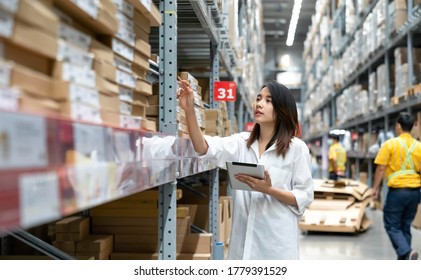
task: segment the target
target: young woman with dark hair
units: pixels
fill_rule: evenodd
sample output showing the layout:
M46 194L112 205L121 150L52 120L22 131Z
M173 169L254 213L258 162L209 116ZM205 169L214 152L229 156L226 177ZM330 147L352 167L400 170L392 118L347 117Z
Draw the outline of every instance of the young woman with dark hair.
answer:
M236 178L240 181L249 185L254 191L233 190L233 209L232 228L228 253L228 259L299 259L299 219L313 200L313 181L311 175L311 166L308 147L303 141L295 137L298 127L298 118L295 100L288 88L274 81L266 83L257 95L256 100L253 106L255 125L251 133L243 132L226 137L210 136L204 136L199 127L194 109L194 100L193 91L187 81L180 81L177 94L181 106L185 111L188 129L194 148L197 153L206 157L215 157L219 167L226 168L226 161L233 161L264 164L266 170L264 179L259 179L243 174L237 174Z

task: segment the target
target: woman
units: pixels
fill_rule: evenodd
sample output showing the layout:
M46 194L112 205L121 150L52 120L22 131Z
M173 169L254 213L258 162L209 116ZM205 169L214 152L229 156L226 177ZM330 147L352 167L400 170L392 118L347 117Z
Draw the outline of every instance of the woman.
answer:
M298 225L301 217L305 210L313 200L313 184L311 173L309 151L307 145L301 140L294 136L298 128L297 110L294 98L290 91L284 86L274 81L268 82L261 90L256 99L254 107L255 125L251 133L244 132L225 137L219 137L203 136L196 119L193 92L187 81L180 81L177 94L181 106L185 111L188 129L194 148L196 152L207 157L216 157L218 166L222 168L226 167L226 161L235 161L264 164L266 170L264 179L258 179L242 174L235 175L238 180L249 185L254 191L233 190L233 209L232 228L228 255L228 259L299 259L299 230Z

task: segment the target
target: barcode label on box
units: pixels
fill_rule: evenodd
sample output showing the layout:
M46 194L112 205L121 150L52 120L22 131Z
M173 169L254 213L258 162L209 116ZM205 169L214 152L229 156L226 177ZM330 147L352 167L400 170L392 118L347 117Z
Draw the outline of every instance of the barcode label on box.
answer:
M120 118L120 126L125 128L134 129L140 129L141 127L141 119L140 117L136 117L130 116L121 115Z
M119 86L119 98L121 101L125 101L131 103L133 102L133 90Z
M97 0L71 0L73 3L90 16L94 19L97 19L99 11Z
M0 65L0 86L6 86L6 87L10 85L10 79L11 73L10 75L11 70L11 66L7 63L1 62Z
M7 110L16 111L18 110L18 105L19 93L16 88L0 87L0 108L3 109Z
M114 64L117 68L127 72L132 73L132 66L130 62L126 61L123 59L118 57L114 57Z
M124 27L132 31L133 33L134 25L134 24L132 20L126 17L123 13L117 12L116 15L117 18L119 23L119 27Z
M134 50L133 48L126 45L122 42L113 38L112 43L112 48L114 52L127 59L132 62L133 62L134 58Z
M152 4L152 0L141 0L141 2L146 8L149 12L151 12Z
M22 227L27 228L37 225L39 225L49 221L56 220L61 217L59 182L57 174L54 172L45 172L47 173L28 174L24 174L19 177L19 193L20 219Z
M134 12L134 8L132 4L125 0L113 0L114 4L116 5L117 9L126 15L131 18L133 18Z
M73 82L77 84L83 85L88 87L95 88L96 86L96 75L94 71L90 69L85 68L67 63L65 63L61 66L63 67L62 72L62 79L65 81Z
M71 106L71 112L70 114L72 119L77 120L86 121L99 124L103 122L102 121L100 115L99 109L91 107L76 103L72 103Z
M69 93L71 102L76 102L83 103L90 106L95 107L99 107L99 94L97 90L80 86L76 84L70 84L70 93Z
M14 19L12 15L4 11L0 10L0 36L3 37L9 38L13 33L14 21Z
M60 26L59 35L60 38L73 44L85 50L88 50L91 44L91 37L83 33L72 27L62 23Z
M120 39L128 44L133 47L135 46L135 34L131 31L123 26L119 26L119 29L116 35L116 37Z
M19 0L0 0L0 8L10 13L15 14L17 14L16 13L18 9L19 4Z
M132 105L129 104L125 102L120 102L120 114L127 115L131 115L132 113Z
M120 70L117 70L116 73L116 79L118 84L129 87L130 88L135 88L136 86L136 79L133 75Z
M88 68L92 68L93 62L93 55L90 53L84 50L77 47L73 46L62 40L59 40L59 45L56 59L59 61L63 61L78 65L82 67Z

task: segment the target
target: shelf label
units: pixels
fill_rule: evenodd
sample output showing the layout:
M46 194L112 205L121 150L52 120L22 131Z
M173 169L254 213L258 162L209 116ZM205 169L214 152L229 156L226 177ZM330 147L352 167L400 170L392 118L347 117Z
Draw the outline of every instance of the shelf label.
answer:
M236 101L236 83L231 81L216 81L218 82L214 82L214 101Z
M93 125L75 123L73 124L74 138L74 146L77 153L84 159L82 162L86 162L88 160L92 162L100 161L105 159L106 152L104 139L106 138L106 132L104 127Z
M33 116L19 115L11 113L0 113L0 119L4 121L0 121L0 169L31 168L46 167L48 163L47 149L46 126L44 118Z
M58 178L57 174L54 172L46 172L48 173L26 174L22 174L19 178L20 223L22 227L27 228L45 223L52 220L56 220L61 217L60 206L60 200Z
M3 37L9 38L13 33L14 23L14 19L12 15L4 11L0 10L0 36Z

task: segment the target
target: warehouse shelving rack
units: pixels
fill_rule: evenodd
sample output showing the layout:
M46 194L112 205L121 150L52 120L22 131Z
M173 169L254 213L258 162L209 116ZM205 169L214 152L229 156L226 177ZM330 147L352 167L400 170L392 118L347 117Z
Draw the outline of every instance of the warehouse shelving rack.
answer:
M178 179L209 171L210 185L210 232L218 233L218 180L219 174L214 161L201 159L195 153L189 140L177 137L176 110L177 67L181 64L191 65L200 61L201 65L209 65L210 100L213 100L213 81L219 80L219 71L223 68L229 78L237 82L240 94L238 121L240 130L243 123L251 118L251 109L248 103L248 92L234 69L236 61L227 37L227 31L222 23L223 17L218 12L215 0L189 1L182 0L176 1L162 0L156 2L161 12L163 21L158 33L159 64L150 61L150 69L148 80L154 83L159 81L160 103L160 132L156 133L132 129L129 124L126 129L51 117L5 111L0 112L0 119L5 120L10 128L22 121L42 128L38 140L41 140L46 164L40 167L4 168L0 170L2 205L0 209L0 232L2 244L2 254L7 253L7 236L11 235L55 259L72 259L72 257L25 231L32 227L56 220L62 217L81 212L85 213L95 206L155 187L159 188L159 218L158 259L176 259L176 198L175 193ZM68 175L76 170L81 171L90 182L110 179L103 174L111 174L120 180L115 179L100 190L101 195L93 198L92 193L84 193L84 185L77 182L68 183ZM65 162L65 155L72 148L77 149L81 142L88 146L83 149L95 160L88 164L71 166ZM181 35L189 33L197 38L201 33L206 35L194 49L200 53L199 57L192 57L190 63L182 53L192 44ZM155 145L161 141L166 145L167 156L159 155L160 150L154 154L143 155L148 143ZM235 107L231 102L228 107L228 114L233 118ZM53 200L38 199L47 193L52 193ZM94 148L99 142L103 147L104 155ZM86 137L76 140L69 138L75 135ZM210 102L209 108L217 108L216 102ZM192 18L200 23L192 28ZM214 246L218 240L215 234L213 240ZM222 257L213 254L213 259Z
M385 16L386 28L386 38L385 43L381 45L364 61L353 71L349 73L343 84L337 88L333 88L331 93L314 108L304 121L304 131L309 130L309 120L315 113L330 110L329 118L322 120L329 124L327 129L311 134L304 135L304 139L310 143L321 140L322 146L326 149L322 154L327 157L327 136L329 131L339 128L357 132L361 130L370 132L374 129L382 128L386 133L391 128L394 121L399 112L404 110L414 113L421 110L421 99L419 95L410 96L395 105L391 105L392 90L389 82L390 78L389 68L394 48L405 46L409 50L415 46L419 46L420 42L414 39L414 33L421 33L421 6L413 7L413 0L407 0L407 7L408 19L393 35L390 31L390 17ZM382 63L386 65L385 79L386 83L386 101L384 107L366 115L356 117L339 126L334 123L337 115L343 113L337 111L336 100L346 88L361 81L366 81L375 68ZM328 35L324 42L329 50L329 57L326 69L333 64L333 60L342 56L346 49L355 38L357 30L361 29L364 21L380 0L373 0L364 10L360 12L354 29L348 34L341 37L342 44L336 53L332 53L330 40L331 26L329 30ZM354 179L359 179L359 173L361 164L366 162L368 171L368 181L370 185L373 180L373 160L376 154L351 151L347 153L349 159L355 162L355 170ZM315 73L316 62L321 59L322 50L319 50L315 58L310 64L309 71L304 74L302 94L302 100L309 101L310 95L321 85L323 77L330 74L328 70L324 70L310 89L306 84L310 73ZM335 7L335 1L330 1L325 0L323 4L327 7L322 11L327 15L331 14L332 26L339 26L343 32L346 8L345 6ZM409 67L409 75L410 87L414 85L414 76L413 67ZM413 64L412 52L408 52L408 66ZM389 6L390 0L386 0L385 15L389 15ZM304 53L304 59L310 54L311 43ZM350 165L348 160L347 171L350 175Z

